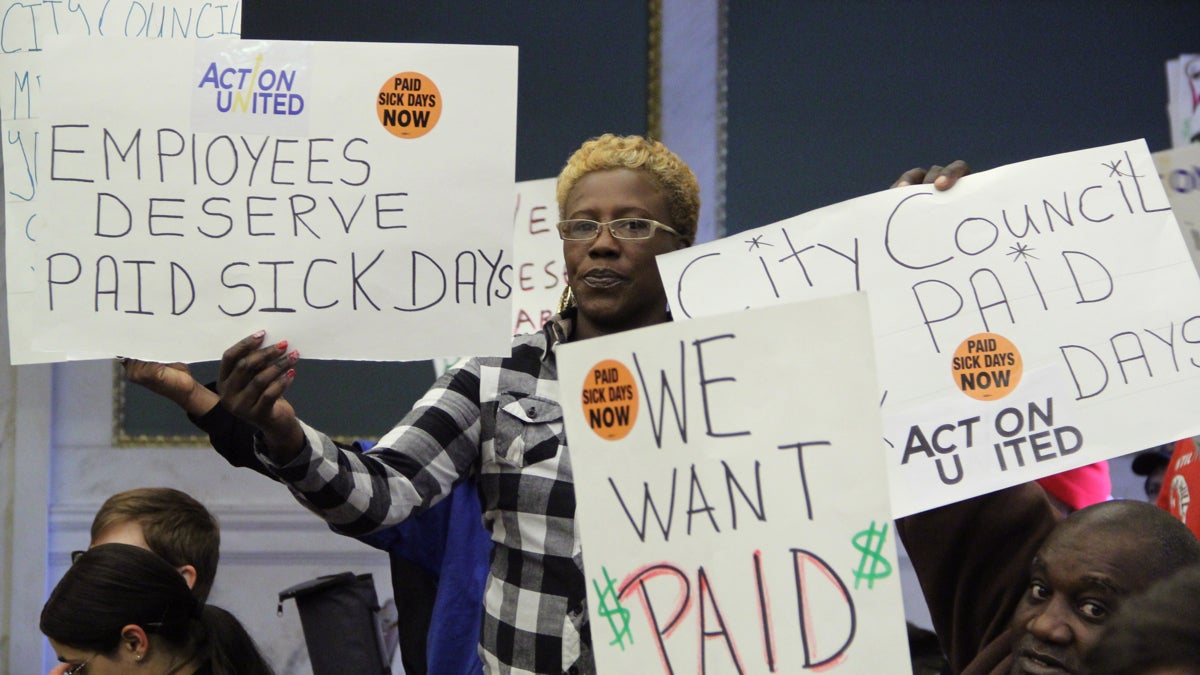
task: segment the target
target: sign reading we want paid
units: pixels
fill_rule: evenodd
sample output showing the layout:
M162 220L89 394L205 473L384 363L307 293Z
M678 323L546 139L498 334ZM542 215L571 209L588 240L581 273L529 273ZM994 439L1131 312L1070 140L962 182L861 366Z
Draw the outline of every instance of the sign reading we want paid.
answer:
M1200 398L1200 284L1145 144L1137 141L1043 158L968 176L944 194L927 185L887 190L659 258L660 268L677 319L856 290L865 291L870 299L894 516L898 517L1200 432L1200 418L1189 403Z
M238 41L150 42L68 40L55 44L42 97L47 161L39 167L40 200L36 217L7 227L10 326L15 363L128 355L151 359L193 361L213 358L236 339L260 328L290 341L308 358L396 360L468 353L495 354L507 351L512 285L513 170L515 154L516 49L511 47Z
M558 350L560 396L575 485L594 652L600 673L795 673L807 670L849 673L893 672L909 658L887 490L870 325L864 295L850 295L658 326L562 345Z

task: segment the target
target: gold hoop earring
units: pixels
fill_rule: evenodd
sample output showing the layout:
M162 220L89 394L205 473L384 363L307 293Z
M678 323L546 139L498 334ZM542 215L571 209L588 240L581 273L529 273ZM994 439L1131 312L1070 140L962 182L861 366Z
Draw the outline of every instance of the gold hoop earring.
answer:
M573 296L573 292L569 284L567 285L561 295L558 303L557 312L560 314L570 307L575 306L575 300Z

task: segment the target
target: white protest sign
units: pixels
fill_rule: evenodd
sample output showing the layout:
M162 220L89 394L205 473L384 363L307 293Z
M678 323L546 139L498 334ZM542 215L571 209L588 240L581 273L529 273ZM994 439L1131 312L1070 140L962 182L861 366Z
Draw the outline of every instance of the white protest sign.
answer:
M1200 139L1200 54L1183 54L1166 62L1166 71L1168 87L1168 103L1167 107L1173 147L1179 148Z
M235 340L259 328L292 342L306 358L407 360L446 355L507 353L509 340L513 178L515 151L516 47L240 41L70 41L56 45L43 94L48 161L39 170L42 203L36 221L7 227L10 326L29 342L13 346L15 363L120 354L158 360L212 359Z
M241 1L217 2L190 0L165 1L148 3L137 0L73 0L67 4L57 0L22 0L1 3L4 9L0 15L0 79L7 84L0 96L0 109L4 132L3 157L5 188L5 219L15 227L36 228L39 224L39 180L48 159L47 150L48 129L39 119L45 106L41 90L50 81L43 65L55 58L54 42L59 37L200 40L236 37L241 33ZM24 326L10 326L11 340L18 352L31 341L29 336L17 334Z
M1176 219L1183 233L1183 237L1197 269L1200 272L1200 142L1157 153L1153 155L1162 182Z
M968 176L946 193L925 185L884 191L657 258L676 319L858 290L866 291L871 304L894 516L905 515L1200 432L1200 418L1187 402L1200 400L1200 284L1144 142L1137 141L1048 157Z
M514 259L513 284L515 288L513 304L513 334L537 332L554 313L566 283L562 244L555 226L559 218L556 196L557 178L521 181L517 185L517 202L514 223Z
M558 217L556 197L556 178L520 181L516 185L516 199L513 224L514 230L512 276L506 275L500 281L512 287L512 322L514 334L537 332L555 312L565 283L565 265L563 261L561 241L555 227ZM440 376L459 361L459 357L443 357L433 361L435 376Z
M896 664L908 662L905 626L882 453L870 324L863 295L852 295L657 326L563 345L558 350L560 398L572 463L595 658L600 673L796 673L805 668L840 673L894 673Z
M52 57L53 53L45 54L53 38L62 36L139 38L144 39L204 39L240 36L242 13L240 0L156 0L152 2L140 0L10 0L0 3L0 48L6 59L12 54L39 54Z

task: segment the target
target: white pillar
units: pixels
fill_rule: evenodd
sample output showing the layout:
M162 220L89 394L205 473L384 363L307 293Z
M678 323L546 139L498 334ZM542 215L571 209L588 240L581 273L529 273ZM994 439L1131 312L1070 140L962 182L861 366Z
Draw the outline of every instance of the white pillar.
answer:
M7 323L7 287L4 276L0 275L0 404L0 673L43 673L42 650L44 642L36 626L46 592L50 450L51 368L45 365L15 367L10 365ZM0 237L0 261L4 261L3 242ZM0 166L0 184L4 183Z

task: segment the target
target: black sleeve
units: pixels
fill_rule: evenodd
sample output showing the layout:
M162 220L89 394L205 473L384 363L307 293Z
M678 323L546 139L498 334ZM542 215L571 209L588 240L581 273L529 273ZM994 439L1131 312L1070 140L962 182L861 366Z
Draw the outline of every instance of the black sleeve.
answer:
M235 416L220 403L199 417L188 415L190 421L208 435L211 446L232 466L249 468L274 480L274 476L265 467L254 453L254 441L257 430L254 426ZM213 384L208 384L208 388L215 391Z
M960 672L1007 630L1014 610L1027 590L1030 562L1060 517L1037 482L1030 482L899 519L897 529L921 586L935 631L954 672Z
M208 435L211 446L232 466L242 468L249 468L267 477L277 480L273 474L269 471L254 452L257 429L251 424L235 416L219 403L202 416L188 415L189 420L202 431ZM362 448L358 444L350 445L335 441L336 446L361 452ZM205 385L208 389L215 392L215 382Z

